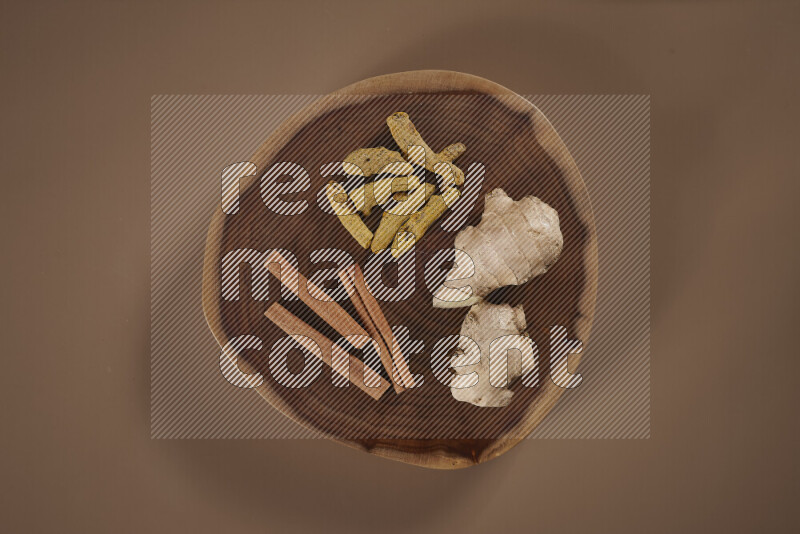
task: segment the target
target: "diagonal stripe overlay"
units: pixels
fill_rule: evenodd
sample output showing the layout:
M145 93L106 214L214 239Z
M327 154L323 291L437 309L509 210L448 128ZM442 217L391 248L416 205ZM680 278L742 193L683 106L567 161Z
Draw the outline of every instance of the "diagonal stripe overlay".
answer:
M151 98L151 430L152 438L322 438L331 434L309 430L277 411L253 390L228 383L220 367L221 350L207 326L201 305L201 275L210 214L220 205L223 173L248 172L248 165L230 166L250 160L257 147L288 118L322 97L311 95L156 95ZM535 95L526 97L549 118L580 170L592 201L599 244L599 276L596 309L591 338L583 346L579 372L583 379L577 388L565 390L555 407L529 437L543 438L648 438L650 431L650 97L638 95ZM440 387L430 367L431 345L417 351L414 329L397 334L403 353L422 355L412 372L424 375L424 387ZM413 438L491 438L498 432L489 420L464 435L457 425L421 429ZM350 434L339 428L337 438L392 438L396 435L367 435L363 429L375 427L366 412L352 414L354 420L361 419ZM459 121L487 121L487 111L479 105L464 105L471 96L452 96L466 112ZM334 408L352 395L350 388L332 386L325 390L324 404ZM454 401L445 408L448 420L469 418L476 408ZM264 371L272 345L271 340L255 353L254 366ZM522 185L505 189L514 199L529 193L545 198L549 191L526 191ZM474 224L478 219L466 212L453 216L447 225ZM408 104L424 110L430 95L408 96ZM293 356L283 351L289 369L299 372L300 351ZM351 140L354 149L375 142L374 133ZM434 138L428 140L435 151L460 140ZM307 167L313 190L321 184L318 167ZM468 191L461 200L478 204L485 191ZM385 133L379 143L395 149L383 123L374 128ZM226 375L234 376L238 369L228 359L221 362ZM264 281L256 290L278 293L278 287ZM251 300L251 286L242 284L240 299ZM540 306L558 306L559 296L540 302ZM547 366L540 366L539 382L548 381ZM381 307L390 308L390 289L376 295L387 297ZM324 367L319 375L330 384L331 368ZM401 397L387 393L380 401L390 403ZM366 113L382 114L379 100ZM480 151L468 144L464 159ZM464 311L452 314L456 330ZM313 136L304 149L317 150ZM228 190L227 204L239 207ZM508 161L509 174L521 169ZM309 210L319 210L309 195ZM565 235L576 228L561 227ZM401 395L418 394L411 389ZM493 169L486 168L487 180Z

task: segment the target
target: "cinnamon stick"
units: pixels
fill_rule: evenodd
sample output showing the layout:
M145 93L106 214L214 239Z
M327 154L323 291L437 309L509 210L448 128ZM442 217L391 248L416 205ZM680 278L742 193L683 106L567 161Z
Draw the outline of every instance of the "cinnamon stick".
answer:
M385 340L379 331L368 311L363 301L355 288L353 277L353 268L343 270L338 273L344 287L370 335L374 339L378 342L381 362L386 370L391 380L396 393L400 393L406 389L395 376L392 354Z
M354 336L365 336L352 342L353 346L360 349L370 343L368 334L339 304L332 300L328 301L320 300L312 295L324 295L325 291L309 281L291 265L289 261L278 252L274 251L270 255L265 264L267 269L284 285L313 311L343 337Z
M355 292L363 304L363 309L359 309L352 297L354 304L365 323L372 322L379 332L385 345L389 347L392 361L399 377L400 384L407 388L414 387L415 383L407 362L401 351L399 344L394 337L391 328L382 311L379 304L367 287L361 268L357 263L349 270ZM396 381L393 370L387 369L392 379Z
M318 357L335 372L355 385L377 401L386 391L389 385L378 373L355 357L345 353L347 365L343 367L339 361L335 362L333 356L334 346L331 340L296 316L278 303L274 303L265 311L265 316L287 334L302 336L313 341L321 352L317 352L312 344L301 338L297 341L313 354ZM362 380L353 380L353 372L356 377L361 376ZM380 384L376 387L371 387L366 384ZM338 352L338 356L342 356L342 352ZM337 345L337 351L342 351Z

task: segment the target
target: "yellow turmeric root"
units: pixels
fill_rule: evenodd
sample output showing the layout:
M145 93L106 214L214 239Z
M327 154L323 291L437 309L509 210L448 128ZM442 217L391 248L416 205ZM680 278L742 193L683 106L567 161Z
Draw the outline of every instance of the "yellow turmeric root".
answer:
M364 148L353 151L342 161L346 164L357 165L366 178L379 173L388 165L394 163L405 163L405 160L401 154L383 147L375 148Z
M365 224L356 210L354 205L348 198L343 186L339 182L331 181L326 185L326 193L330 205L345 228L356 240L362 248L369 248L373 238L373 234ZM342 195L345 199L342 203Z
M382 215L380 224L374 235L371 245L371 250L376 253L388 247L396 237L399 228L430 198L436 188L433 184L425 183L423 187L419 187L408 193L406 198L401 201L398 201L397 205L386 210Z
M387 178L367 184L351 192L348 196L341 182L331 181L326 185L326 194L331 207L345 228L363 248L369 248L374 239L374 235L364 223L358 211L367 215L375 205L386 203L392 195L396 205L385 211L379 228L380 236L381 250L391 242L399 226L430 197L434 189L433 184L425 184L424 189L416 176L406 177ZM415 195L416 190L421 192ZM390 230L392 234L386 235Z
M419 179L413 176L400 176L392 178L385 178L364 184L364 185L351 191L350 196L351 199L364 216L369 216L374 207L385 202L389 195L395 195L404 193L419 186Z
M460 191L452 186L446 189L444 193L431 196L429 201L418 211L414 213L399 227L392 244L392 255L397 258L412 248L416 242L420 240L428 229L443 215L448 208L460 195Z
M377 179L346 193L342 185L335 182L328 184L328 198L333 207L335 203L341 208L334 210L344 226L362 246L377 253L392 244L392 254L397 257L409 250L460 195L458 187L464 184L464 173L452 162L464 153L467 147L461 143L453 143L437 154L427 145L406 113L398 111L387 118L387 125L401 152L392 151L384 147L358 149L350 153L343 161L345 171L350 175L368 177L378 174ZM379 225L374 234L367 228L358 212L367 217L376 206L386 206ZM414 174L415 167L423 166L438 177L440 194L433 194L436 188L433 184L421 184Z
M425 152L425 167L428 171L436 172L436 164L441 163L449 163L452 169L454 183L458 186L464 185L464 173L451 162L467 149L463 144L457 143L449 146L439 153L435 153L425 142L411 121L407 113L397 112L386 119L392 135L404 156L408 157L409 148L413 146L422 146Z

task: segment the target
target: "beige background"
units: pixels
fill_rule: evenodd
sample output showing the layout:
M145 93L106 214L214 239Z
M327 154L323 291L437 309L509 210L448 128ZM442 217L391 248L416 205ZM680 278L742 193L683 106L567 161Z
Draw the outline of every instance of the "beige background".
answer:
M149 2L2 2L3 198L3 370L1 522L9 532L210 532L413 531L674 532L786 532L798 529L797 350L793 347L798 294L795 204L798 195L797 110L800 5L795 3L591 2L461 2L444 5L432 2L364 3ZM382 460L325 441L150 441L149 436L149 273L149 99L153 93L323 93L372 75L421 68L444 68L482 75L522 93L648 93L652 95L652 296L653 302L652 439L628 441L532 440L486 465L459 472L432 472Z

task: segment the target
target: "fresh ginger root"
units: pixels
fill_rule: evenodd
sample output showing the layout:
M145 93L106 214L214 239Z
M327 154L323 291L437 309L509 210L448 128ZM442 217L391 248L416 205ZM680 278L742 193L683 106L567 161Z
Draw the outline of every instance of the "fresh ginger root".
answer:
M563 236L560 230L558 214L554 209L536 197L530 196L514 201L501 189L496 189L485 195L485 208L479 225L464 228L455 237L455 248L467 254L474 264L474 274L469 278L455 277L451 280L449 274L444 283L434 294L433 306L442 308L470 306L480 301L495 289L506 286L523 284L532 278L544 273L559 257L563 246ZM456 288L472 291L470 298L454 301L447 296Z
M451 358L451 365L456 372L451 383L451 394L458 401L465 402L481 407L504 407L510 404L514 393L507 387L513 380L527 372L534 364L533 353L527 340L527 326L523 306L512 307L507 304L496 305L484 302L480 302L470 308L462 324L456 355ZM490 372L495 363L495 358L506 358L505 368L507 380L505 385L496 387L490 382ZM502 336L516 336L517 344L510 346L501 353L493 342ZM471 375L478 374L477 382L469 385ZM480 350L474 355L475 348Z

